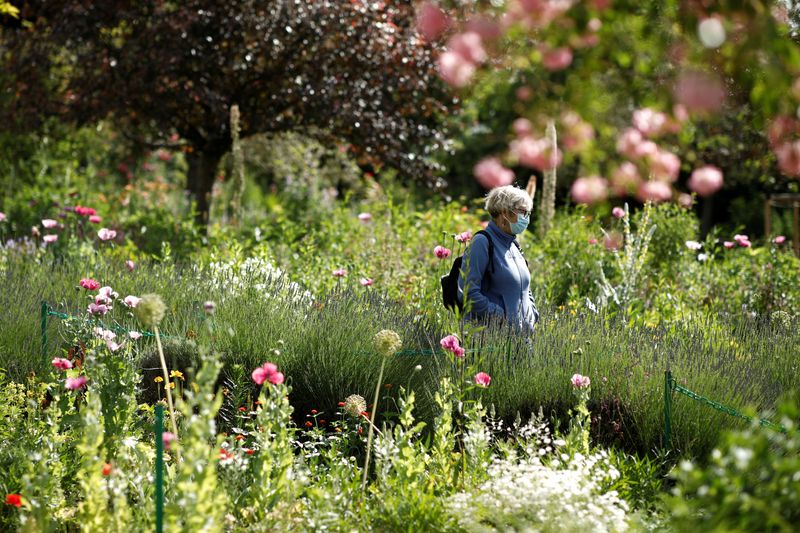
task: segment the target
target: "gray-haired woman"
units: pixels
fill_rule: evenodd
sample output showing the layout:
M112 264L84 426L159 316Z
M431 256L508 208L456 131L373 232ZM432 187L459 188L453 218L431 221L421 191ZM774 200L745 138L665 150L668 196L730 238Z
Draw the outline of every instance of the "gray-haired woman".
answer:
M526 191L510 185L492 189L487 196L485 205L492 218L485 230L488 235L476 234L464 256L464 267L466 274L459 277L459 289L470 304L470 314L472 318L485 319L495 317L503 317L512 325L531 332L539 318L530 287L530 272L515 237L527 228L532 207L532 200ZM492 258L489 257L489 238L491 238Z

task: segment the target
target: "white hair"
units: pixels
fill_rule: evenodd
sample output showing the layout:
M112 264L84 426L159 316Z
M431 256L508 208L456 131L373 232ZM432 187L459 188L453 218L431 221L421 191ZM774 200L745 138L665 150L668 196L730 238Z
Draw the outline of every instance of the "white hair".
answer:
M532 200L526 191L517 187L510 185L493 188L488 194L485 203L485 208L493 218L499 216L502 211L510 211L518 209L522 209L526 211L531 211L533 203Z

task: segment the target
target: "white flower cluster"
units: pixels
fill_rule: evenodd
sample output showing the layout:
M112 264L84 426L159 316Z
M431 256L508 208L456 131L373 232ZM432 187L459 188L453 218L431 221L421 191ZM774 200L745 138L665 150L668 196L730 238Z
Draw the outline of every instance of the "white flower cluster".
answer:
M616 491L603 492L601 488L605 477L616 474L604 469L609 463L601 454L585 457L578 455L571 459L565 456L553 465L546 465L536 456L519 460L513 457L495 460L488 470L489 480L470 491L456 494L449 499L447 506L450 513L466 531L502 531L513 530L536 531L581 531L606 532L627 531L629 526L626 516L629 509L627 503L619 497Z
M289 296L293 302L310 305L315 301L311 291L305 290L296 282L288 282L283 271L264 258L258 257L248 257L243 261L235 260L210 262L209 269L212 279L224 289L224 293L236 295L248 289L252 289L258 292L260 296L267 298Z

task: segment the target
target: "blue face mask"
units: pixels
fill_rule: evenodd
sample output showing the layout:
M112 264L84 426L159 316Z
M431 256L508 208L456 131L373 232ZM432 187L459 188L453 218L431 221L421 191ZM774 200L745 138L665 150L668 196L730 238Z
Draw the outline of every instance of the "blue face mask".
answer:
M510 224L510 228L513 234L517 235L523 232L527 229L530 220L529 216L523 215L518 213L516 222Z

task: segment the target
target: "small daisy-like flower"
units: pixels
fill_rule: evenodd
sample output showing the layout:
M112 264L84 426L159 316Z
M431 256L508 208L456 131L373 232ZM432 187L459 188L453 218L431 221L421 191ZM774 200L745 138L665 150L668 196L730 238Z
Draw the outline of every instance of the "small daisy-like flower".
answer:
M355 394L346 397L343 408L345 412L351 416L358 418L362 412L366 411L366 401L362 396Z

